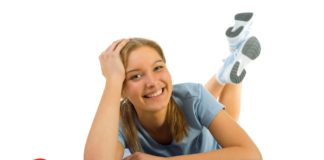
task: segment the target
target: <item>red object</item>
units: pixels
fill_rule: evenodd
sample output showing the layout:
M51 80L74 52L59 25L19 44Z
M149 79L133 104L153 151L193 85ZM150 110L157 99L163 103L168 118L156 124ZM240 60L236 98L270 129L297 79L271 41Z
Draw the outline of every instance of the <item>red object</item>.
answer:
M33 159L36 160L47 160L43 158L35 158L37 159Z

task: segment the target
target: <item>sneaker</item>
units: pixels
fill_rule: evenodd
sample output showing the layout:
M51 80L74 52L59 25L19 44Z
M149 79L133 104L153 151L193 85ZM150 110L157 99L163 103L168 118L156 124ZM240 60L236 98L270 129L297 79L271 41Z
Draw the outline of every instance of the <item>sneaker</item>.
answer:
M225 59L224 63L220 70L216 75L216 79L217 79L219 83L224 84L228 83L237 84L241 82L244 78L246 74L246 70L245 69L249 62L256 59L259 56L261 49L260 43L256 37L252 36L248 40L244 41L241 47L230 55L229 57Z
M228 40L231 53L238 49L244 41L250 37L250 28L252 24L253 13L249 12L245 12L247 13L239 13L235 15L235 25L227 29L225 34L226 34Z

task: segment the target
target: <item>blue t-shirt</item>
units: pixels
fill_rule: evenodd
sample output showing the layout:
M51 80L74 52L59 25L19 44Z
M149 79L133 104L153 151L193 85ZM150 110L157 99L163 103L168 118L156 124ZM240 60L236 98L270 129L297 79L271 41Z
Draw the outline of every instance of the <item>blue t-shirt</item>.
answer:
M208 127L218 112L223 109L223 105L218 102L201 84L189 83L182 84L178 84L173 86L173 90L172 97L183 112L189 128L188 136L184 138L177 144L174 139L171 144L165 145L160 144L154 140L142 126L139 122L139 120L135 120L138 130L138 134L141 145L145 153L165 157L187 154L190 154L206 152L220 148L217 142L211 134L208 129ZM118 139L121 144L127 149L127 143L121 126L120 125Z

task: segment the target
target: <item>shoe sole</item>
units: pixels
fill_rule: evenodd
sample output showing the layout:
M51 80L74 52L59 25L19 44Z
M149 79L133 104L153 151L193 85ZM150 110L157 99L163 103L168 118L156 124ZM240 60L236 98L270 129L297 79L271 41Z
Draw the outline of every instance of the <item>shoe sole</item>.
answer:
M238 77L237 73L240 65L240 62L235 62L235 63L230 74L230 79L232 82L233 83L237 84L241 82L244 78L246 74L245 68Z
M257 38L253 36L251 37L250 37L244 45L242 50L241 53L246 56L250 58L251 60L255 60L260 54L261 50L261 47L259 42Z
M235 20L244 21L248 21L252 18L253 14L252 12L247 12L245 13L239 13L235 15Z
M235 15L235 20L236 22L240 22L241 26L240 26L236 29L233 31L233 28L236 26L230 27L226 30L226 36L230 38L236 37L241 33L242 33L243 30L245 25L247 25L249 23L253 16L253 13L248 12L246 13L240 13Z
M259 56L261 51L261 47L259 42L257 38L253 36L248 39L241 50L238 56L239 57L245 56L249 58L250 60L254 60ZM238 75L239 68L241 64L239 60L237 60L234 65L231 71L230 76L231 81L236 84L241 82L244 78L246 74L246 70L244 69L242 71L240 75ZM243 65L243 68L247 65L246 63L244 67Z

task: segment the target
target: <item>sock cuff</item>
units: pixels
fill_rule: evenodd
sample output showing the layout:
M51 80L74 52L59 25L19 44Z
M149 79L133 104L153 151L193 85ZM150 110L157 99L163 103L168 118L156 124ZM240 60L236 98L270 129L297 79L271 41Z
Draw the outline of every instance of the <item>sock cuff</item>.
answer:
M216 73L215 76L215 78L219 84L224 85L226 84L220 79L221 74L220 76L219 73Z

